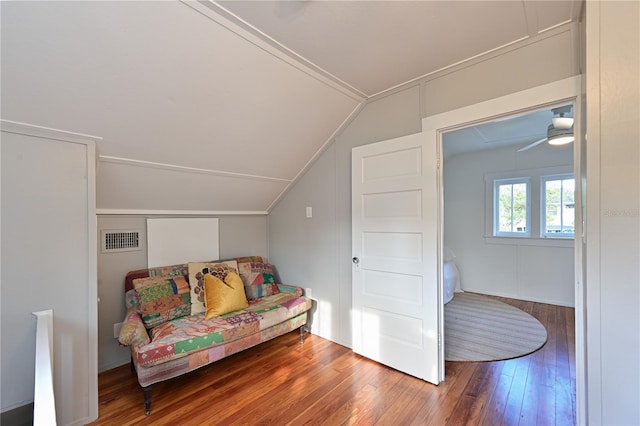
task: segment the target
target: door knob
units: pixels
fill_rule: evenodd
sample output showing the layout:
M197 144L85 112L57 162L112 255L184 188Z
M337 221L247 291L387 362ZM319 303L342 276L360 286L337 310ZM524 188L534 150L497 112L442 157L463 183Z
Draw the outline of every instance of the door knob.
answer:
M357 265L357 263L358 265L360 261L358 257L353 257L352 260L353 263Z

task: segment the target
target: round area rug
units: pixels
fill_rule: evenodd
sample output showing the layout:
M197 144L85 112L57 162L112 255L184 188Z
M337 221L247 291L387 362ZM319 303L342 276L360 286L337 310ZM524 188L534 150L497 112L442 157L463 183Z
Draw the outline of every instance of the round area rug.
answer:
M494 361L514 358L530 354L544 345L547 339L547 333L545 327L535 318L523 311L513 306L479 295L465 292L455 294L454 299L444 306L445 356L446 361Z

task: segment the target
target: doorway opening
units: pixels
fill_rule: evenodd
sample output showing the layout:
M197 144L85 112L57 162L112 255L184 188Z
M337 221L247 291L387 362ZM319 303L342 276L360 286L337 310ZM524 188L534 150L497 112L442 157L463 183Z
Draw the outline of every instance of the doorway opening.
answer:
M573 257L573 285L568 297L573 299L575 307L575 359L577 422L580 423L584 417L585 396L584 389L585 378L584 357L584 295L582 289L584 270L582 259L583 242L582 235L582 183L583 171L581 167L582 150L581 145L582 138L580 129L582 104L579 75L577 76L441 114L423 119L423 129L429 142L437 147L439 163L443 165L446 147L442 146L447 133L475 127L484 123L506 121L509 117L520 116L569 104L573 105L573 114L576 122L572 156L575 187L575 198L574 202L575 220L573 232L578 237L569 253L568 264ZM493 232L493 217L486 214L487 185L484 175L480 180L483 190L482 195L478 195L483 206L481 211L467 210L469 206L446 206L447 210L457 207L468 216L481 215L484 226L481 230L482 239L490 239L494 249L508 256L509 245L500 243L500 237ZM445 240L453 246L456 242L452 235L447 235L445 209L445 190L443 183L446 178L442 166L439 171L440 208L439 223L439 279L442 311L444 311L443 267ZM530 149L528 156L516 155L517 149L511 149L511 164L515 163L523 169L527 164L533 168L533 159L543 155L546 148L542 143ZM515 232L539 233L543 222L538 212L537 219L515 228ZM464 265L461 272L461 288L473 288L472 284L482 288L480 283L467 282L464 271L469 265ZM529 243L521 242L522 254L534 249L535 244L532 239ZM441 379L445 377L444 351L445 341L441 349ZM541 175L528 178L537 181L537 193L532 196L540 198ZM516 258L515 262L522 263L508 266L526 271L527 263ZM440 333L444 336L443 312L441 312ZM570 242L565 240L556 242L559 249ZM455 256L465 255L464 261L468 260L464 250ZM499 274L501 269L493 269L493 274ZM552 170L547 176L553 175L556 170ZM551 239L546 237L544 241L548 243ZM541 170L539 175L548 171ZM539 236L536 241L542 240ZM520 147L528 145L524 143Z
M545 108L446 132L442 136L443 262L443 289L446 297L453 289L557 305L574 307L574 275L575 191L573 143L552 146L547 140L549 126L553 129L554 112L560 108L573 109L570 103ZM562 113L566 119L573 119L572 115ZM447 276L452 272L457 276L453 280Z

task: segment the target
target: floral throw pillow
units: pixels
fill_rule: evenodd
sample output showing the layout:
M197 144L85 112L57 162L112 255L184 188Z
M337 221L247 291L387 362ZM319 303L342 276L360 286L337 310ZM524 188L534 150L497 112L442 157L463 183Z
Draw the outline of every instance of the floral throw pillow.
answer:
M210 274L218 278L223 281L229 272L237 272L238 263L234 260L221 262L190 262L188 265L188 271L191 300L191 315L193 315L206 312L204 279L206 274Z

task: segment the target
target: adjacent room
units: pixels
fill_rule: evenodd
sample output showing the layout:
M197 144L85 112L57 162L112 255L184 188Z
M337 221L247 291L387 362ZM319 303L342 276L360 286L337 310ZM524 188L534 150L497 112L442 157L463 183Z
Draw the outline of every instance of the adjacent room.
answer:
M448 132L443 135L444 262L443 279L445 303L451 302L458 293L454 303L445 307L445 356L446 360L473 361L506 359L536 351L546 342L547 334L542 325L517 312L513 318L496 304L476 295L489 295L575 308L574 272L575 196L573 135L574 129L573 104L543 108ZM462 291L473 293L466 296Z
M464 278L463 289L480 293L494 294L568 306L574 306L574 276L573 246L575 209L573 175L573 142L551 146L547 141L547 127L552 124L553 114L550 107L543 110L446 133L443 138L444 176L444 244L455 253L457 267Z

